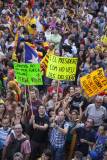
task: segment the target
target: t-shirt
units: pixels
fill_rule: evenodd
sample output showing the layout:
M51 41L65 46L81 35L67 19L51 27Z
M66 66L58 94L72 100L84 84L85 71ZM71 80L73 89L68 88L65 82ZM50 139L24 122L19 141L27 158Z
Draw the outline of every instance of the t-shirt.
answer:
M57 92L57 87L56 89L52 86L50 86L47 91L49 94L49 95L53 95L52 94ZM63 93L63 90L60 86L58 89L58 93Z
M6 139L7 137L11 129L12 128L8 128L6 131L2 126L0 129L0 149L3 149L4 145L5 147Z
M33 129L32 137L31 140L41 143L46 142L48 137L48 129L46 130ZM49 124L49 120L48 116L45 115L44 117L39 117L39 115L36 115L35 118L35 123L39 125L44 126L44 124Z
M105 147L105 146L107 143L107 136L104 136L98 135L96 143L95 151L101 154L103 154Z
M79 105L80 105L80 103L83 101L83 107L85 106L87 106L87 100L81 96L78 97L74 96L71 102L70 101L71 111L72 109L76 109L79 110ZM83 108L84 109L84 108Z
M101 106L97 109L95 105L96 104L92 104L88 105L88 106L85 112L85 117L86 115L89 119L90 118L94 120L94 125L97 126L101 125L102 124L104 119L106 119L107 115L106 108L102 106Z
M77 142L77 146L76 150L82 152L84 157L85 156L88 154L89 146L87 143L82 143L81 144L80 139L85 139L86 140L94 143L95 141L95 131L91 130L86 130L85 127L79 127L81 128L77 128L76 130L78 138Z

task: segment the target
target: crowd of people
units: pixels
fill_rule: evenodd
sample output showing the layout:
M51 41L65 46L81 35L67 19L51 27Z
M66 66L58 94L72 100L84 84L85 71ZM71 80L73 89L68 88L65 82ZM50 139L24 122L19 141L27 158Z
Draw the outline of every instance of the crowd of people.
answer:
M99 68L103 68L106 77L107 75L107 0L37 0L0 0L0 159L3 160L107 160L107 91L105 90L97 95L89 98L82 89L80 83L80 77L81 77ZM43 86L26 86L17 82L14 70L14 62L25 62L24 53L24 46L25 42L35 49L38 56L41 67L41 71L43 75ZM52 79L46 78L46 71L49 59L49 55L54 55L71 58L78 58L76 77L75 81L59 81Z

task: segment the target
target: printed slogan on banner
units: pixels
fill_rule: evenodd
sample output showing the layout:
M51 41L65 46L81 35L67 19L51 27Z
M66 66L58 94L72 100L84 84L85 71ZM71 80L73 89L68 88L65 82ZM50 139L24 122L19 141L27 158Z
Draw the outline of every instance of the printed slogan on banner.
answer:
M87 75L80 78L80 82L82 87L87 95L90 97L94 96L100 93L106 89L107 89L107 79L104 74L103 68L99 68L99 69L94 71Z
M77 58L71 58L61 57L53 55L52 54L49 58L48 66L46 76L49 78L57 80L62 80L75 81L76 70L77 66Z

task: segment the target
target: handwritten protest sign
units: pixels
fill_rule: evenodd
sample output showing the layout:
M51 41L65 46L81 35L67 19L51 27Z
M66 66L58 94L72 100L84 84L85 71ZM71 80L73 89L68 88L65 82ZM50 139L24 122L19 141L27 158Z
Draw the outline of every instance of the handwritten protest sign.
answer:
M72 81L70 80L74 81L75 80L76 70L77 62L77 58L71 58L61 57L53 55L50 55L49 58L48 66L46 74L46 76L52 79L59 80L65 80Z
M80 80L81 85L87 95L90 97L97 95L99 93L100 93L106 89L107 89L107 79L104 74L104 72L102 68L101 68L99 69L98 69L85 76L81 77Z
M17 81L22 84L29 85L41 85L43 84L42 79L42 75L40 71L40 64L36 64L30 63L29 64L25 63L14 63L14 67L16 78Z

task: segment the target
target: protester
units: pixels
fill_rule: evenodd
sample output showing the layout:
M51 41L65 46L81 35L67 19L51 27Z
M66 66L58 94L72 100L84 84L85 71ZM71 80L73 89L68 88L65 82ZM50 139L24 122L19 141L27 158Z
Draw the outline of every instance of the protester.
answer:
M58 114L58 115L55 119L51 125L52 129L50 132L50 142L52 150L52 153L55 160L62 159L64 159L64 155L65 153L64 149L65 145L65 139L68 129L69 126L65 120L64 113L63 111L59 111Z
M95 133L92 129L93 125L94 125L94 121L91 119L87 119L87 121L85 123L84 127L74 128L72 132L75 131L76 131L78 139L77 137L77 143L76 150L82 152L84 157L85 160L88 153L89 149L89 145L90 147L94 147L93 146L95 142Z
M8 159L13 159L13 157L14 153L19 152L21 152L23 155L25 160L28 160L30 156L31 150L30 143L28 139L22 134L22 128L21 124L18 124L14 126L14 132L10 134L8 138L7 137L7 141L4 148L2 158L3 160Z
M85 115L86 116L89 118L92 118L94 121L94 125L96 129L97 127L98 129L99 125L103 124L103 120L106 119L107 113L106 114L106 110L102 105L103 101L102 97L96 97L95 99L95 103L89 105L86 110Z
M38 110L38 114L34 115L36 116L31 118L33 118L33 125L32 123L33 127L32 125L33 128L31 138L31 146L32 150L31 155L31 160L33 160L41 155L43 151L47 146L48 138L48 134L49 120L47 114L46 116L46 111L44 106L39 106Z

